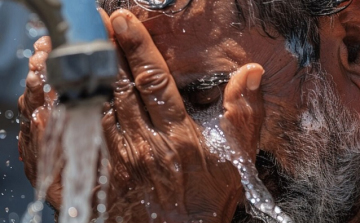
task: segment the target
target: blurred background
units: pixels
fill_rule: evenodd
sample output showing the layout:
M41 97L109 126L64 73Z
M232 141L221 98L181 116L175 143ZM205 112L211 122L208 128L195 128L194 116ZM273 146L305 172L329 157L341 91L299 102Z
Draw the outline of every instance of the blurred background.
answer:
M28 72L28 59L33 53L33 43L40 37L46 34L46 31L36 16L21 5L16 4L9 1L0 1L0 223L19 223L27 208L27 205L34 200L34 190L28 181L24 173L23 164L19 159L17 146L18 140L19 125L17 105L17 99L23 93L25 86L25 79ZM45 205L43 213L43 223L50 223L54 222L53 211Z

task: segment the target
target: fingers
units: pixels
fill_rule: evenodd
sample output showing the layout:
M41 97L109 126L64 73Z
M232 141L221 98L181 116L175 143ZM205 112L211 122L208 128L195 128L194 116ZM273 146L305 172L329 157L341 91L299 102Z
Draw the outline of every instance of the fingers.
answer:
M45 77L45 68L46 70L45 62L48 56L48 54L51 50L51 43L49 37L42 37L34 44L35 54L30 58L29 62L29 66L30 70L26 79L26 86L24 94L19 98L18 102L18 106L21 114L28 119L30 119L32 114L37 107L44 105L44 94L43 89Z
M137 90L140 92L140 96L150 115L151 121L156 128L163 131L169 130L169 123L181 122L186 116L185 109L181 98L174 81L160 52L158 51L146 29L136 17L128 11L124 10L120 10L113 13L110 18L115 34L116 38L124 53L128 61L131 72L135 80Z
M241 147L249 153L250 157L254 159L256 155L257 143L259 138L260 130L264 114L264 110L260 88L261 78L264 72L263 68L260 65L252 63L243 66L233 74L224 92L224 105L225 111L224 116L227 121L223 121L221 125L225 132L226 132L227 138L234 138L240 143Z
M19 98L18 103L19 110L22 115L28 119L31 119L31 116L34 111L37 107L41 106L44 104L43 83L39 75L37 75L34 71L30 71L26 79L26 86L24 94Z
M35 54L30 58L29 63L30 70L26 80L26 87L23 95L18 99L18 106L20 113L23 117L20 124L21 129L19 137L19 147L20 157L24 157L24 161L28 160L26 166L31 165L31 154L36 154L36 149L37 145L32 145L40 139L34 136L35 133L41 133L45 126L45 121L48 115L48 108L42 107L46 101L53 100L55 97L55 93L51 91L47 93L46 97L44 97L44 93L45 69L46 69L45 62L51 49L51 43L49 37L42 37L34 44ZM31 172L31 167L26 168ZM30 172L27 176L31 176ZM30 126L30 120L32 121Z

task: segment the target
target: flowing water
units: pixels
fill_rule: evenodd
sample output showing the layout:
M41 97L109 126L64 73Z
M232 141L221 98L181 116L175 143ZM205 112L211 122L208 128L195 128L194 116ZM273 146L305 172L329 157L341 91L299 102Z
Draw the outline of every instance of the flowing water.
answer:
M27 223L41 223L41 214L44 204L46 193L51 185L61 174L63 189L62 193L63 197L59 220L60 223L79 223L92 222L101 223L106 221L106 194L109 177L108 168L109 164L107 150L105 143L102 139L101 114L102 104L100 99L93 99L89 101L84 101L74 106L68 106L60 105L53 108L43 137L44 140L39 155L40 160L38 170L38 177L36 201L30 204L22 222ZM217 154L220 162L231 161L238 170L248 203L247 210L254 217L269 223L273 222L288 223L293 222L275 203L271 195L259 178L255 167L244 148L240 148L231 135L236 133L235 127L224 118L220 116L210 122L204 124L203 134L206 139L206 143L212 153ZM91 207L95 183L100 189L96 192L97 202L97 217ZM226 126L226 132L231 134L226 137L220 126ZM153 221L157 216L151 215L149 220Z
M237 130L235 128L227 119L220 115L219 117L209 122L202 124L205 128L203 134L206 140L206 144L210 148L210 152L219 155L219 162L224 162L227 160L231 161L233 165L237 168L241 177L241 182L245 191L245 195L248 202L247 207L247 212L255 218L267 223L277 222L282 223L288 223L293 222L290 217L285 214L275 203L273 198L270 193L262 182L258 177L258 173L254 163L250 158L245 149L238 145L240 144L233 139L236 137L231 137L231 134L236 134ZM220 126L226 126L227 133L231 133L227 137Z
M60 211L59 222L64 223L104 222L106 218L106 192L109 178L108 173L108 160L107 149L102 139L101 114L102 104L103 98L98 98L85 101L79 103L74 106L68 106L60 105L54 108L50 115L44 136L44 140L41 149L39 165L36 201L29 205L27 212L23 219L23 223L41 223L41 213L46 194L51 184L61 175L61 179L63 187L62 192L62 205ZM99 188L97 192L97 216L93 219L93 211L91 205L93 197L93 191L96 181Z

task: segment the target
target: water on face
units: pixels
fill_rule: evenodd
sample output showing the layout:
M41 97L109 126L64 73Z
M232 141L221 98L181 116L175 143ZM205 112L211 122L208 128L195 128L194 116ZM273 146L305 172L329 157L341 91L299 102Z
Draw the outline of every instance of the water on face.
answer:
M64 223L80 223L89 222L93 213L91 205L92 201L95 182L99 182L100 188L96 195L98 201L97 208L98 215L96 219L92 219L91 222L104 222L106 218L106 192L109 178L108 173L108 168L107 149L102 139L101 114L102 103L96 100L91 102L86 102L74 107L66 107L61 105L54 108L50 116L46 129L40 155L37 189L37 199L34 203L30 204L23 220L23 223L33 222L34 223L41 222L41 213L46 195L50 185L54 182L55 177L61 173L62 189L62 200L60 212L59 222ZM100 177L97 173L98 169L99 153L101 158L99 169ZM59 141L62 146L59 146Z
M293 222L275 203L273 198L270 193L262 182L258 177L258 173L254 163L250 158L245 149L247 148L241 148L237 142L230 137L226 137L220 126L226 125L226 128L232 132L230 134L236 134L236 129L227 119L222 116L218 117L209 122L203 123L204 129L203 134L206 140L206 144L209 148L211 153L218 154L220 162L231 161L233 165L237 168L241 177L241 182L245 191L245 195L248 202L247 207L247 212L256 218L268 223L274 222L285 223Z

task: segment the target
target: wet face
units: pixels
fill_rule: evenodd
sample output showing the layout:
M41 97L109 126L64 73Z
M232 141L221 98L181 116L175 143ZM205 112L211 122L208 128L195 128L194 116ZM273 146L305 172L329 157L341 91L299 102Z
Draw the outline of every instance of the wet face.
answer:
M319 18L320 56L316 69L308 67L299 69L298 58L286 49L286 39L278 35L272 39L267 36L261 27L244 24L235 1L230 0L216 1L193 0L187 9L171 17L147 11L135 6L131 9L143 22L150 33L155 43L165 59L178 87L182 94L189 113L199 122L208 120L222 111L221 98L224 83L220 82L211 88L194 90L193 87L201 78L208 79L218 74L226 76L246 63L253 62L261 64L266 69L261 86L266 114L259 145L262 150L258 156L257 164L260 174L268 188L279 201L279 205L299 222L324 222L344 219L357 221L358 201L359 194L357 187L360 182L354 169L360 165L359 151L358 114L360 110L360 61L359 54L360 39L358 34L360 30L360 1L354 1L349 8L335 16Z

